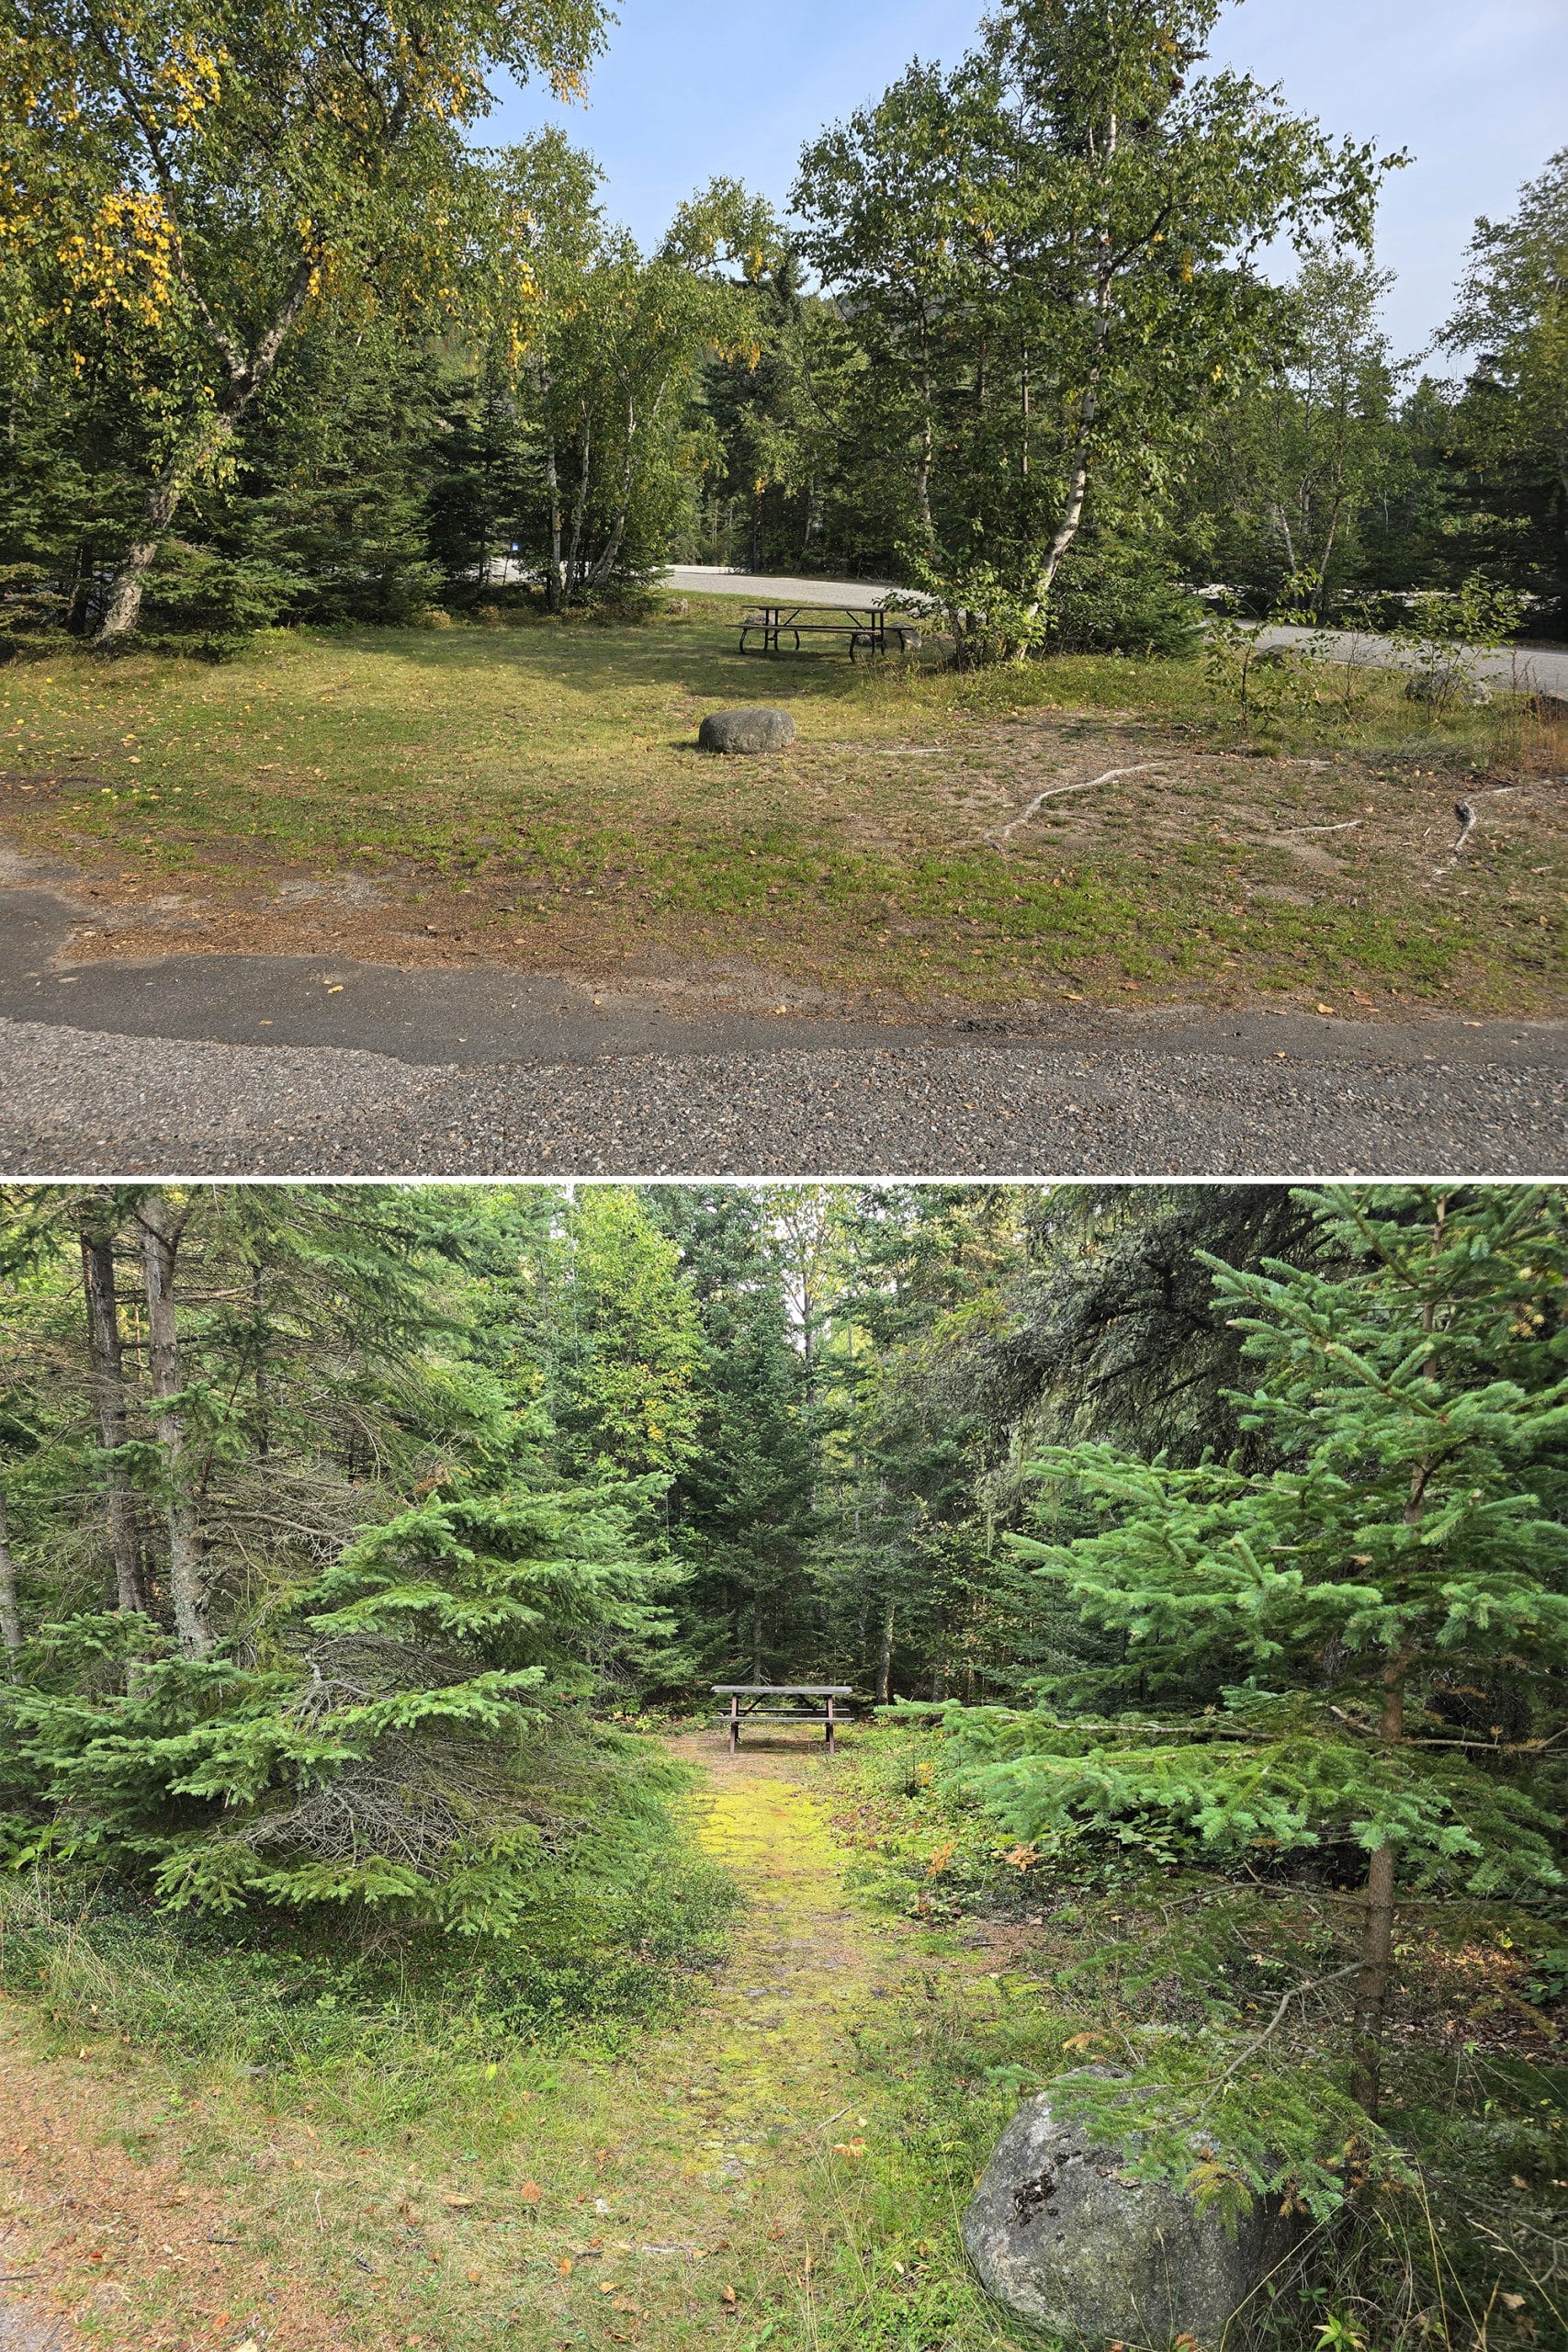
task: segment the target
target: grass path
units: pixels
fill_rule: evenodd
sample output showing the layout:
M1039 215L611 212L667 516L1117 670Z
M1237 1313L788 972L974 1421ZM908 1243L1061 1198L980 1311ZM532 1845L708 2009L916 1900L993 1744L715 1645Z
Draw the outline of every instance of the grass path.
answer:
M527 2352L629 2344L661 2352L722 2341L746 2352L839 2352L839 2347L993 2346L1011 2342L961 2268L954 2233L959 2195L904 2138L902 2075L886 2063L889 2025L984 1989L984 1956L873 1915L857 1903L799 1751L756 1749L731 1762L706 1739L678 1744L703 1774L691 1800L700 1844L733 1873L744 1896L734 1947L710 1997L676 2027L631 2037L619 2050L577 2043L409 2082L344 2073L278 2089L121 2052L49 2045L13 2003L0 2030L10 2089L0 2120L0 2263L39 2319L71 2312L84 2342L151 2351L325 2352L330 2346Z

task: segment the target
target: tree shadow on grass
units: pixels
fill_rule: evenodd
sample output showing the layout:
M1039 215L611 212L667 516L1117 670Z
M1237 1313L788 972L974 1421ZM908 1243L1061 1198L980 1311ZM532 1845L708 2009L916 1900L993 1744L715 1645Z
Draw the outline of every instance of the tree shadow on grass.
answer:
M536 623L513 628L437 631L394 629L356 632L338 641L347 650L363 654L389 653L444 676L516 671L575 687L680 686L692 693L750 701L802 697L843 701L859 695L865 673L842 652L818 650L772 655L716 642L711 628L700 635L687 625L603 628L589 622L557 628Z

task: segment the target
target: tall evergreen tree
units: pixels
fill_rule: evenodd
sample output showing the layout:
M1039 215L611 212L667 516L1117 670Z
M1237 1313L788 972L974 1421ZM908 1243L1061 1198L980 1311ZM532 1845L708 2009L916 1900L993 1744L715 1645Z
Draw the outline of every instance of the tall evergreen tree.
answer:
M815 1574L813 1495L818 1469L803 1352L787 1321L768 1189L670 1186L651 1192L649 1211L676 1244L700 1320L704 1350L696 1375L699 1442L679 1476L672 1497L677 1542L690 1574L679 1605L685 1655L694 1676L822 1676L821 1600Z
M1501 1187L1478 1191L1393 1189L1308 1196L1337 1264L1239 1271L1209 1259L1219 1297L1239 1324L1257 1383L1240 1400L1243 1423L1267 1431L1280 1465L1263 1472L1210 1460L1184 1468L1095 1445L1046 1449L1036 1465L1047 1499L1065 1494L1101 1522L1074 1542L1015 1537L1014 1549L1094 1624L1124 1639L1123 1657L1097 1677L1108 1721L1066 1722L1046 1689L1039 1713L959 1724L969 1784L1025 1838L1095 1828L1136 1840L1158 1827L1223 1858L1317 1856L1348 1874L1359 1856L1364 1910L1350 2053L1355 2094L1375 2116L1399 1889L1517 1892L1557 1885L1561 1788L1543 1781L1531 1701L1568 1661L1568 1492L1562 1467L1568 1420L1568 1331L1562 1318L1568 1220L1561 1194Z

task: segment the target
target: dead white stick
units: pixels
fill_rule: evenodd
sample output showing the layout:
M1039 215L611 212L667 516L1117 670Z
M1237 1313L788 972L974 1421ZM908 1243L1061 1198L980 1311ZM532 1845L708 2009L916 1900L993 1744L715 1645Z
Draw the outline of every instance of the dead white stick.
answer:
M1476 824L1478 815L1471 803L1461 799L1454 804L1454 813L1461 822L1461 830L1446 865L1436 869L1438 874L1452 871L1457 865L1459 857Z
M1358 828L1363 820L1359 818L1323 825L1303 825L1281 828L1282 833L1319 833Z
M1111 770L1082 782L1048 787L1035 796L1017 816L997 832L985 837L1000 851L1014 832L1032 819L1046 801L1065 794L1089 789L1107 782L1163 767L1163 763L1156 762Z

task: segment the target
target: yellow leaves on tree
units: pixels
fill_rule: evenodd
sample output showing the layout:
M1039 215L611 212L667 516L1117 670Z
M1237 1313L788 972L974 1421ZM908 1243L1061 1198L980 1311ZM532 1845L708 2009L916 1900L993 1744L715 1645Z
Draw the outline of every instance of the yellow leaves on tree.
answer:
M221 93L221 69L231 62L229 51L220 48L211 52L203 51L188 34L176 34L152 80L151 93L164 128L189 129L205 107L217 102Z
M62 240L56 249L69 289L61 306L65 316L71 316L81 303L105 316L118 313L145 327L155 328L168 307L175 285L176 236L160 195L151 192L120 190L101 198L85 227Z

